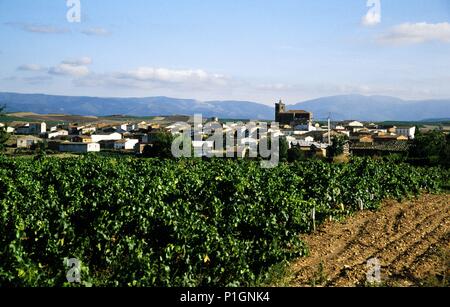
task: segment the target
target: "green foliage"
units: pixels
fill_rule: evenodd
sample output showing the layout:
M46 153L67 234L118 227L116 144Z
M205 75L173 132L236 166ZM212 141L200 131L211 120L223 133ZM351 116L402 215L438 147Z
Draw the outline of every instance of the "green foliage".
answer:
M308 250L298 235L312 230L311 209L316 207L316 222L320 223L330 217L342 218L359 209L361 201L366 209L375 209L385 197L399 198L420 193L423 189L435 192L448 177L448 172L438 168L415 168L407 164L384 163L367 159L357 159L347 164L332 164L316 161L280 165L273 169L262 169L257 161L201 160L170 160L119 158L106 158L87 154L78 158L58 159L44 156L38 159L10 158L0 156L0 286L68 286L64 259L77 258L83 263L81 278L85 285L104 286L251 286L258 282L270 267L306 254Z
M446 139L446 144L442 153L441 154L441 160L442 164L448 167L450 166L450 134L447 134Z
M328 277L325 271L324 263L321 261L318 266L317 269L317 270L314 275L309 282L310 286L313 287L320 286L324 286L326 283L328 279Z
M5 127L0 127L0 151L3 151L5 148L5 144L9 139L10 135L8 134L4 128ZM4 114L5 106L0 106L0 117L4 116Z
M46 154L47 142L46 140L42 141L39 141L39 142L32 145L30 149L33 150L37 157L40 157Z
M279 140L279 158L281 162L287 162L288 160L289 143L288 142L286 138L287 137L281 137Z
M421 159L426 164L432 164L434 165L439 164L449 166L450 164L450 136L441 131L437 130L434 130L427 133L418 133L415 138L409 152L409 157L413 159Z
M160 158L169 159L173 158L172 151L171 153L171 148L174 138L170 133L161 132L156 135L154 140L151 145L146 145L143 152L143 156L149 158Z
M9 139L10 135L3 129L5 128L0 127L0 151L3 151L5 148L5 144Z
M332 144L327 149L327 154L329 158L331 158L339 156L343 154L344 152L344 147L348 142L348 138L345 136L338 135L340 136L334 136L332 139Z
M308 159L308 152L303 150L298 146L293 146L288 152L288 162L304 161Z

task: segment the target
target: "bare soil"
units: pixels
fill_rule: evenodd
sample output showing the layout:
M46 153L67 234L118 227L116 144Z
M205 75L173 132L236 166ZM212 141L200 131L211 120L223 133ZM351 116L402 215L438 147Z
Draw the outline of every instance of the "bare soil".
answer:
M401 203L391 200L386 201L379 211L373 212L363 211L347 219L343 222L329 222L325 224L313 234L306 235L301 238L310 246L310 256L299 259L292 264L282 284L292 286L367 286L368 259L377 258L381 265L381 281L377 286L449 286L450 267L450 194L443 195L423 195L416 199L408 200Z

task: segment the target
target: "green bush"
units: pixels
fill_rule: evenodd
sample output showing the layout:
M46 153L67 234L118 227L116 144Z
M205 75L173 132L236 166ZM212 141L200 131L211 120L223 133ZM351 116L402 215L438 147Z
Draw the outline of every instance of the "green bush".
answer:
M316 208L317 224L330 217L343 217L359 209L362 202L366 209L376 209L384 197L400 198L420 193L423 189L435 192L448 178L448 173L439 168L417 168L404 164L384 163L366 159L357 159L348 164L332 164L316 161L280 165L273 169L261 169L259 162L218 160L169 160L97 157L88 155L77 158L58 159L44 156L38 159L12 158L0 157L0 286L68 286L64 258L76 258L83 262L82 281L97 286L253 286L271 266L306 254L308 250L298 235L312 230L311 209Z

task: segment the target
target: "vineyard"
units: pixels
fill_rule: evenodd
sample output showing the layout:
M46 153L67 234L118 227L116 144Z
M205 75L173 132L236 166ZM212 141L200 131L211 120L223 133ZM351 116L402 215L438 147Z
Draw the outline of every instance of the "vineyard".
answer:
M384 198L400 199L416 195L424 191L435 192L448 183L449 171L439 168L419 168L408 165L365 159L356 159L347 164L333 164L317 161L281 165L273 169L262 169L258 162L217 160L208 161L194 160L169 161L126 158L104 158L87 155L79 158L0 158L0 286L70 286L66 279L67 267L64 259L77 258L82 262L81 285L107 286L252 286L261 281L271 266L308 254L308 248L299 238L299 234L312 231L313 226L312 211L318 224L330 218L341 219L361 209L377 209Z

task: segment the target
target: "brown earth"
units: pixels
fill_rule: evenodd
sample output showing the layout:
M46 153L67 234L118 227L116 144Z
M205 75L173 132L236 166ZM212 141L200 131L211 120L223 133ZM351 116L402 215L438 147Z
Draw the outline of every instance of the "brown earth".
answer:
M390 200L385 202L379 211L373 212L361 212L343 222L328 222L312 234L301 237L310 247L310 256L296 261L289 268L287 276L282 283L291 286L367 286L367 260L377 258L381 265L381 282L379 286L449 286L450 270L450 194L442 195L423 195L418 198L400 203Z
M28 112L19 112L17 113L9 113L8 115L18 118L22 118L31 119L36 121L40 121L71 122L97 122L100 118L93 116L80 116L76 115L56 114L39 114Z
M7 116L14 117L15 120L8 124L14 126L23 124L30 121L42 122L40 121L49 122L64 122L69 123L92 124L98 124L102 123L107 124L116 124L130 122L149 121L153 123L157 123L162 125L166 125L177 122L185 122L189 121L190 117L181 115L175 115L163 117L160 116L156 117L151 116L137 117L122 115L100 116L102 117L92 116L71 115L65 114L40 114L29 112L19 112L15 113L8 113Z

